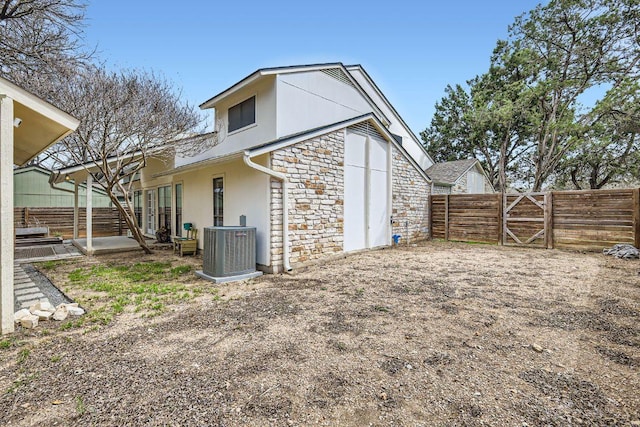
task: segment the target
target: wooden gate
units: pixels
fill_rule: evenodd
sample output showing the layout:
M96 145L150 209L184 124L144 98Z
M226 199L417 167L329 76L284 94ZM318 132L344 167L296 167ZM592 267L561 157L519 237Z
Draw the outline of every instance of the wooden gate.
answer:
M503 200L503 245L546 247L550 240L550 233L551 227L550 220L551 216L548 208L550 205L550 193L526 193L522 194L505 194Z

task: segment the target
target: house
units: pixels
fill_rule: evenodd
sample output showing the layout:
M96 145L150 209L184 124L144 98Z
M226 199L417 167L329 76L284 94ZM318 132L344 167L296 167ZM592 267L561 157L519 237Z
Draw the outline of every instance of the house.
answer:
M178 155L170 161L150 158L141 172L132 199L140 227L151 237L159 227L168 227L173 235L181 235L184 223L191 223L198 231L198 247L202 249L203 228L209 226L239 226L241 214L246 217L246 224L257 228L257 261L259 269L269 272L280 272L301 264L335 254L391 245L393 235L401 235L403 240L410 241L428 237L428 199L432 182L424 170L434 164L420 142L362 67L334 63L260 69L204 102L200 108L214 111L218 142L196 155L185 157ZM60 170L58 177L73 170Z
M491 193L495 192L492 184L486 173L477 159L467 159L434 164L425 170L427 174L433 181L432 188L432 194L478 194Z
M79 123L76 119L0 76L0 261L0 330L2 334L13 332L14 328L13 316L14 312L14 234L13 165L23 165L50 146L75 130Z
M14 205L17 207L74 207L74 184L70 182L64 181L54 186L49 184L50 170L37 166L32 165L14 169ZM112 202L104 190L95 187L92 194L94 207L112 207ZM80 205L83 208L86 204L86 184L81 184L79 189Z

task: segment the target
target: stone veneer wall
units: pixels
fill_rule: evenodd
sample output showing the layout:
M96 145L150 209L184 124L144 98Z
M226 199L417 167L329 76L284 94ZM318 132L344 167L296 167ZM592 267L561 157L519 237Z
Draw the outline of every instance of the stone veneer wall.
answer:
M406 243L417 240L422 240L428 238L428 224L429 220L428 203L430 192L430 185L427 181L413 166L396 147L393 147L392 168L392 214L393 218L392 233L402 235L401 242Z
M275 151L271 153L271 168L276 171L285 173L289 179L289 225L290 263L295 264L317 259L332 253L342 252L343 248L344 158L344 130L327 134ZM282 239L282 183L276 180L271 180L271 265L274 272L282 271L283 260Z

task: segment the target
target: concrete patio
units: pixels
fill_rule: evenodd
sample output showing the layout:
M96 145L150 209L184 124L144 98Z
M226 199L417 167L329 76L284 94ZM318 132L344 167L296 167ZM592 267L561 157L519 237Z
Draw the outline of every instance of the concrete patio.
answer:
M110 236L108 237L94 237L92 240L92 249L91 254L95 255L134 251L138 251L142 250L135 239L125 236ZM73 246L75 246L85 255L89 254L87 247L87 239L85 238L72 239ZM153 239L148 239L146 244L151 245L156 241Z

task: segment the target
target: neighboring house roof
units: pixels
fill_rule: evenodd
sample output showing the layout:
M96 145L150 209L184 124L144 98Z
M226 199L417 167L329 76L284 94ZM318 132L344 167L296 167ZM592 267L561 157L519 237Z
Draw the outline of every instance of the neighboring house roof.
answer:
M349 119L290 135L265 143L224 155L207 159L197 162L185 165L156 174L154 177L164 176L196 169L218 163L225 162L240 158L246 153L253 157L270 152L309 139L357 124L369 121L375 127L377 131L399 150L402 152L405 157L428 182L432 181L402 145L397 142L393 136L374 114L368 113L363 115L354 117Z
M453 186L458 179L475 165L480 163L477 159L467 159L463 160L452 161L435 164L425 171L427 174L436 184L448 186Z

